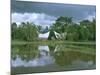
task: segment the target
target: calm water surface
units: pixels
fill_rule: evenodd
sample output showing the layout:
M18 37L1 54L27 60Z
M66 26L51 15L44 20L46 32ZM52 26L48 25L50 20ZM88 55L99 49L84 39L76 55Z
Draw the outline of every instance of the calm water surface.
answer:
M63 44L57 45L53 45L55 46L49 45L36 45L30 44L26 44L24 45L12 45L11 58L12 58L11 61L11 65L12 73L16 74L27 73L45 72L56 71L60 71L77 70L94 69L96 68L95 53L95 46L89 46L73 45L61 45Z

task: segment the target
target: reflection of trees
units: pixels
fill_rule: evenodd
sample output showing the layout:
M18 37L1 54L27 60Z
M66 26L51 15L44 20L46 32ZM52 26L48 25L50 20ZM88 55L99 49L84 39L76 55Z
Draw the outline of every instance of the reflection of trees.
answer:
M53 55L55 47L55 45L49 45L50 55Z
M84 49L86 48L88 48L88 46L85 46L85 48L84 47L84 46L71 45L62 45L60 44L55 46L51 45L49 46L50 52L54 57L55 59L55 61L57 64L62 66L71 64L73 61L78 60L87 62L92 60L95 64L95 55L94 55L84 52ZM83 49L83 53L82 51ZM77 51L77 49L78 49L78 50Z
M49 51L50 55L50 56L54 56L55 61L57 64L62 66L71 64L73 61L78 60L79 60L87 62L92 60L95 64L95 55L94 55L88 53L84 53L80 51L82 50L77 51L78 48L75 48L79 46L75 46L69 45L71 46L65 45L67 46L63 45L57 45L56 47L52 45L49 46L50 53ZM40 57L40 53L38 49L38 46L37 45L27 44L25 45L12 45L12 58L13 60L16 59L17 55L18 56L23 60L24 60L28 61L37 57Z
M17 46L12 45L11 49L12 47L11 53L11 57L14 61L16 59L17 55L18 51L19 53L19 48L18 50Z
M75 45L77 46L73 45L56 45L56 47L52 45L49 46L50 52L54 57L55 59L55 61L57 64L62 66L71 64L73 61L78 60L84 61L87 62L92 60L95 64L95 55L90 54L85 52L80 51L86 48L82 48L85 46L79 46ZM88 47L87 45L86 47ZM78 49L78 50L77 51L77 49Z
M78 60L86 61L93 60L95 63L95 55L87 54L79 52L71 51L59 51L54 54L55 60L56 63L62 66L71 64L73 61Z
M34 58L38 57L38 55L39 53L36 45L28 44L24 45L13 45L12 48L12 59L16 59L17 56L21 57L22 60L27 60L28 61Z

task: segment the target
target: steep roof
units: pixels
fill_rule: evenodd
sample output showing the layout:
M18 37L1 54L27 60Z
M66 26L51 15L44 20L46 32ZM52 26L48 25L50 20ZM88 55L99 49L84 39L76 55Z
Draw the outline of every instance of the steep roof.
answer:
M49 31L46 33L39 33L38 31L38 37L40 38L47 39L53 37L56 39L61 37L61 35L55 31ZM52 33L52 34L51 35L51 33Z
M50 31L46 33L43 34L41 33L38 34L39 39L40 38L48 38Z

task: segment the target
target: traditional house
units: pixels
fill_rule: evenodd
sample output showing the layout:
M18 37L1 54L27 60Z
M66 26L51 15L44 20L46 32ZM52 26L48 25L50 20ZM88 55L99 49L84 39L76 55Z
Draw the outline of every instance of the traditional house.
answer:
M41 39L48 39L49 34L51 33L49 32L43 34L42 33L38 33L38 38Z
M61 35L55 31L48 31L47 33L41 34L43 33L38 33L38 38L41 39L46 39L50 40L57 39L61 38Z

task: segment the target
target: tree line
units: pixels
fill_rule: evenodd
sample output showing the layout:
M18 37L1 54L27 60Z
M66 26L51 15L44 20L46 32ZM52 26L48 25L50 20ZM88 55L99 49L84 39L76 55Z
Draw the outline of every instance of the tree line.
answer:
M17 23L12 23L11 26L11 34L12 40L17 40L30 41L34 41L38 40L38 32L43 33L45 33L49 31L51 32L50 35L54 34L53 30L54 31L55 31L60 34L61 34L62 38L57 39L59 40L63 40L74 41L95 41L96 39L96 19L94 19L91 21L87 20L83 20L78 23L73 22L73 18L71 17L66 17L60 16L62 17L57 18L54 24L53 24L49 27L42 28L42 26L33 24L34 23L28 23L30 22L25 23L23 22L19 25L15 24Z

